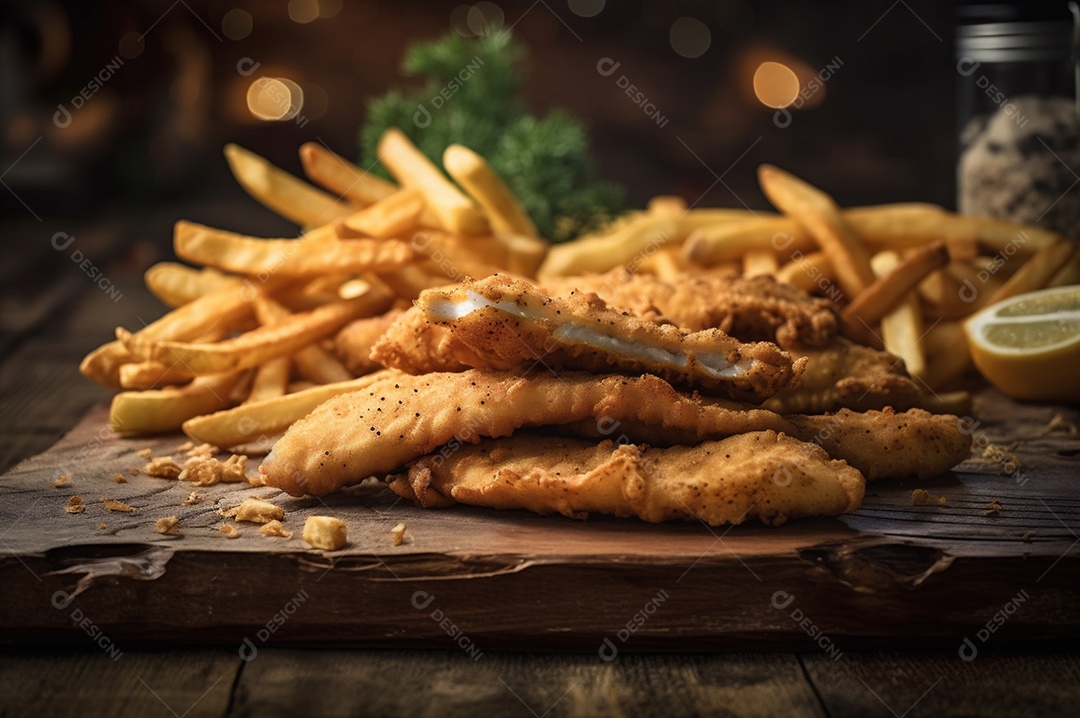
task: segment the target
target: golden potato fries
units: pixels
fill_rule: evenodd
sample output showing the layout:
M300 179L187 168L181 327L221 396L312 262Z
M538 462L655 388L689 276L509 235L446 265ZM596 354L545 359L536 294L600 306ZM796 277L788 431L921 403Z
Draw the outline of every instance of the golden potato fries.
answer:
M294 364L304 378L319 384L326 384L352 380L353 376L335 356L315 342L295 352L293 359ZM264 294L255 298L255 309L256 315L263 326L274 326L286 321L293 315L283 306Z
M770 165L762 165L759 169L759 181L765 194L776 207L792 218L810 234L821 248L828 254L836 275L836 280L840 287L849 298L855 297L873 283L874 279L865 247L841 216L835 202L827 194L790 174Z
M292 359L286 355L268 360L256 368L249 393L243 403L253 403L267 400L282 396L286 393L288 386L292 368Z
M749 277L764 275L775 276L779 268L775 252L768 249L755 249L747 252L743 258L743 275Z
M425 206L422 194L414 189L408 188L399 191L384 200L358 211L339 221L337 227L339 237L347 238L372 237L386 239L403 237L418 227Z
M165 341L117 328L117 337L132 355L144 361L155 361L169 365L180 364L196 375L203 375L237 371L255 366L275 357L291 354L313 342L331 335L351 320L383 312L390 306L391 298L377 292L354 299L341 301L319 307L309 312L293 315L273 326L258 328L234 338L215 343L202 344L177 341Z
M236 180L256 200L284 218L301 226L316 226L325 224L344 217L357 209L349 203L314 187L275 166L260 156L234 144L227 144L224 150L226 158Z
M776 277L779 281L790 284L809 293L826 288L831 285L835 277L832 266L824 252L820 251L798 256L792 259L777 270Z
M300 147L299 154L302 166L309 179L325 188L335 195L346 198L358 207L365 207L387 199L399 191L398 187L376 176L345 159L316 142L309 142Z
M527 278L535 278L538 269L546 257L550 244L544 240L533 237L498 232L493 235L496 241L503 245L506 252L505 267L508 271Z
M943 266L949 261L948 253L944 242L938 242L921 249L902 261L898 261L887 274L876 279L866 290L855 296L842 312L850 336L865 340L870 327L877 323L899 303L904 296L916 288L930 272ZM890 264L887 258L881 262L883 266Z
M535 226L526 213L520 201L496 174L482 157L470 149L461 145L452 144L443 153L443 164L448 174L478 203L485 213L493 231L532 237L538 236Z
M122 365L119 370L119 380L122 388L130 390L145 390L186 383L193 379L194 375L181 365L170 366L152 361L131 363Z
M688 261L706 267L733 260L741 260L747 252L770 250L790 254L795 251L808 252L817 247L809 235L788 218L773 216L759 219L746 219L703 226L691 231L683 245L683 252Z
M1053 243L1041 249L1024 263L988 300L989 305L1017 295L1046 287L1058 271L1069 262L1076 252L1077 244L1074 240L1062 237Z
M682 197L675 195L658 195L650 199L646 207L646 211L650 214L674 217L679 217L689 210L686 200Z
M196 269L175 262L159 262L144 272L144 280L148 288L157 298L170 307L178 307L215 290L227 286L239 287L243 281L238 278L226 275L212 268Z
M221 410L230 404L230 391L242 377L238 372L222 375L200 377L183 387L121 392L114 396L110 410L110 428L116 433L157 433L178 430L189 418Z
M403 132L394 127L385 132L378 145L377 152L379 158L388 169L404 186L417 188L423 195L427 204L438 218L442 229L454 233L470 235L488 234L490 230L488 222L478 210L475 204L447 179L437 167L413 145Z
M245 275L287 277L307 277L333 272L385 271L403 266L414 260L415 252L403 241L362 239L334 241L316 239L258 239L182 221L176 224L174 235L174 248L178 256L186 260Z
M885 350L904 360L907 370L912 376L921 377L926 374L926 361L920 344L924 333L921 309L918 299L913 292L907 292L893 308L880 318L881 334ZM879 280L892 276L897 272L902 263L900 256L895 250L886 250L871 257L871 266Z
M663 216L638 215L612 228L569 242L552 246L537 273L542 278L546 276L563 276L591 272L603 272L621 265L631 265L635 267L662 245L672 240L678 230L677 220Z
M221 447L232 447L257 440L261 436L268 436L282 432L291 424L311 412L315 407L329 399L340 394L363 389L386 376L390 370L386 370L345 382L323 385L276 397L244 404L230 409L193 417L183 422L183 431L195 441L208 443Z

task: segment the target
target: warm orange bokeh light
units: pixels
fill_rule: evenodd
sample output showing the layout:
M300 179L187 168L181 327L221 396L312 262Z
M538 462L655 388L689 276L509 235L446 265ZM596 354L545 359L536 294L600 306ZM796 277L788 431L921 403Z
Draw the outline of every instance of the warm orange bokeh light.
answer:
M754 91L758 100L768 107L779 109L789 106L798 96L800 89L800 82L794 71L786 65L778 62L767 61L760 64L754 74L753 83Z

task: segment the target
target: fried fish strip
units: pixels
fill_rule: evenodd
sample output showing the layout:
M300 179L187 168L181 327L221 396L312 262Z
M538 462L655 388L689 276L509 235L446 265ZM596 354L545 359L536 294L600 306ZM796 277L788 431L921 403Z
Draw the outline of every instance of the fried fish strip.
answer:
M822 448L773 431L758 431L691 446L658 448L645 445L619 444L609 439L598 444L587 440L536 435L526 432L459 448L447 457L438 452L421 458L390 485L395 492L424 506L457 502L500 509L525 509L541 514L559 513L572 518L585 518L591 512L638 518L652 523L699 519L710 525L738 524L753 516L774 527L793 517L832 516L856 510L864 495L865 481L859 472L842 461L832 460Z
M826 347L802 350L808 362L795 387L783 390L767 400L763 406L783 414L806 413L815 414L845 407L858 410L881 409L888 405L903 411L920 404L920 388L910 377L901 359L890 353L867 347L839 337Z
M790 424L778 414L732 401L679 393L662 379L649 375L634 377L567 372L557 376L545 370L534 375L475 369L453 373L434 373L417 376L398 373L371 385L367 390L336 396L290 427L259 468L266 483L294 495L323 495L371 476L383 476L449 442L477 442L481 438L506 436L521 428L564 424L586 420L600 430L613 429L621 422L636 422L658 432L671 431L692 437L686 443L758 430L790 431Z
M413 307L378 340L371 358L387 366L414 374L449 370L459 365L499 370L526 369L538 363L553 369L656 374L672 383L749 401L758 401L794 384L804 364L768 342L743 344L716 329L690 333L671 325L661 325L610 309L594 294L554 299L526 281L495 274L485 279L423 292ZM435 353L415 340L432 324L446 329L441 352Z
M355 320L339 331L334 340L334 352L350 372L357 376L362 376L382 368L382 365L370 358L372 348L377 341L405 310L399 309L391 309L384 314Z
M650 275L632 273L622 267L607 273L545 280L544 287L562 297L574 292L593 292L614 308L629 311L642 318L662 322L670 322L689 331L717 328L743 341L773 341L785 349L823 346L830 343L839 331L839 317L828 300L812 297L802 291L765 276L751 278L687 275L674 284Z

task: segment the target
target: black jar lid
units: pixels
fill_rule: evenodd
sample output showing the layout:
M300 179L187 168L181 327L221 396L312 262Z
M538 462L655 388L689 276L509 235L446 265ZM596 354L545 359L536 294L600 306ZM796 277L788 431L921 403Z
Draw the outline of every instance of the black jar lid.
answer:
M1074 23L1066 1L1036 2L960 5L953 9L956 20L956 57L989 63L1026 62L1069 62L1073 51Z

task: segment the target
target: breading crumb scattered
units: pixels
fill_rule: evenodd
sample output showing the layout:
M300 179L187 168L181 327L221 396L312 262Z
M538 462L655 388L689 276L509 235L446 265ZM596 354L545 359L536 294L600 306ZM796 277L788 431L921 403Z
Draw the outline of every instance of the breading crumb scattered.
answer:
M148 459L152 457L152 450L149 446L138 451L137 454L139 456Z
M133 475L138 475L142 472L141 471L138 467L133 467L128 469L129 474L135 476Z
M113 477L115 483L120 484L127 483L127 479L122 473L116 472Z
M211 456L194 456L186 461L182 470L178 476L179 480L191 482L198 486L210 486L219 483L233 483L242 481L246 478L245 474L247 455L232 455L224 463Z
M108 510L118 512L130 513L135 511L135 508L121 501L109 499L105 497L101 497L101 501Z
M1080 430L1075 424L1067 420L1060 414L1055 414L1048 423L1047 428L1047 433L1063 433L1069 435L1076 435Z
M85 511L85 505L81 497L77 495L70 497L65 506L65 512L72 514L77 514Z
M221 526L217 529L229 539L234 539L239 537L240 533L234 525L230 524L225 524Z
M184 452L190 450L194 447L194 443L190 440L177 447L176 453Z
M158 457L152 459L144 466L142 470L146 475L156 477L170 479L175 479L180 476L182 469L171 457Z
M999 474L1003 475L1010 476L1021 468L1021 463L1019 458L1015 451L1010 448L1001 447L993 443L988 443L982 453L982 458L991 460L997 463L999 468Z
M273 520L279 520L284 518L284 510L272 503L258 498L247 498L237 507L235 515L236 522L242 521L254 523L265 524Z
M329 551L338 550L347 545L347 528L345 522L334 517L324 516L309 516L305 522L302 536L303 540L315 548Z
M54 487L60 487L68 485L70 479L69 475L65 473L66 474L60 474L58 478L53 483Z
M945 505L948 501L943 495L936 498L932 497L927 490L919 488L912 491L911 496L912 506L918 506L929 505L935 503L939 505Z
M941 506L943 506L947 504L947 499L944 495L940 496L936 499L936 503Z
M195 491L191 491L188 496L182 503L184 505L195 505L200 503L205 499Z
M186 456L190 458L209 458L221 452L219 447L206 443L201 444L197 446L191 446L191 442L188 442L186 450L182 446L178 451L184 451Z
M160 534L167 535L179 535L178 525L180 520L175 516L167 516L156 520L155 527L155 531Z
M988 515L994 515L998 513L1003 510L1003 505L996 499L992 499L986 506L986 510Z
M405 539L406 525L403 523L399 523L390 530L392 537L392 546L401 546Z
M274 519L265 524L258 529L258 533L263 536L270 537L281 537L287 539L292 539L293 532L286 530L279 520Z
M106 523L104 522L99 522L96 527L100 530L105 530L108 528Z

